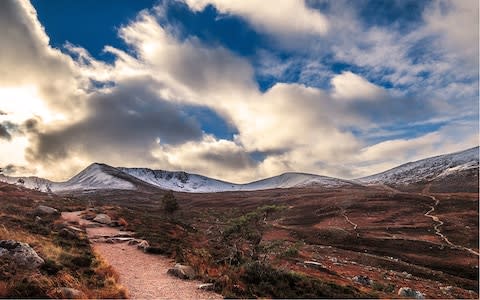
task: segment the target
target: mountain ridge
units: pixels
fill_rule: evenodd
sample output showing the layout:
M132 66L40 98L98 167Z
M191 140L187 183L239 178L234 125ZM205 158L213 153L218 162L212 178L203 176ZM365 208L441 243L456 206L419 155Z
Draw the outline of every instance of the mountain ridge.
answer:
M479 145L466 150L440 155L406 163L380 173L351 180L298 172L288 172L275 176L243 184L238 184L220 180L197 174L178 171L155 170L147 168L136 168L114 167L101 163L93 163L67 181L61 182L56 182L46 179L32 176L22 177L11 177L0 174L0 181L15 184L20 184L27 188L47 192L92 191L105 189L118 190L135 190L143 188L155 188L180 192L192 192L201 193L235 191L248 191L285 188L319 186L329 188L360 185L405 185L436 180L440 180L468 172L478 174L479 158Z

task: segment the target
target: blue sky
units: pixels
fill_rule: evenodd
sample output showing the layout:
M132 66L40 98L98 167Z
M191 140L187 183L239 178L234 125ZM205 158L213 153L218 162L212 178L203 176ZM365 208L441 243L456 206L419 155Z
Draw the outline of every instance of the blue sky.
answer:
M350 178L370 174L406 161L478 145L478 3L474 1L326 1L281 1L275 5L261 1L233 2L219 0L151 1L110 0L100 1L8 1L3 3L6 16L1 27L10 31L4 36L12 41L0 66L12 79L0 83L0 96L17 91L38 108L36 113L12 105L0 98L0 122L6 151L19 152L13 162L20 170L56 178L73 174L91 161L102 161L110 164L184 170L235 181L251 180L288 171L300 171ZM8 64L13 61L31 77L13 74ZM35 130L25 130L25 122L35 120ZM52 166L63 160L65 167L61 170ZM113 126L100 125L107 119Z

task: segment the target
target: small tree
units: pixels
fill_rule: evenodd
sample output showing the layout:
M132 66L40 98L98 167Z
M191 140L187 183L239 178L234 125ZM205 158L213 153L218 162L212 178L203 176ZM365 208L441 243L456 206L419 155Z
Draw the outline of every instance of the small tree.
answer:
M165 211L166 212L171 214L179 208L178 205L177 200L174 195L172 191L169 191L163 196L162 201L162 206Z

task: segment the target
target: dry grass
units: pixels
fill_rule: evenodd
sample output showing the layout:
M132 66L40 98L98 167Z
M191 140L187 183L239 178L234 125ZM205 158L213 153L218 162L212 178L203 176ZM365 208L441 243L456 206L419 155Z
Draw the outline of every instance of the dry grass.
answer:
M17 267L12 261L0 260L0 298L61 298L66 296L61 294L60 288L65 287L76 289L82 292L84 298L127 298L127 290L119 284L119 277L115 270L110 266L94 252L84 234L79 234L75 237L64 238L58 233L64 226L57 216L43 217L41 221L36 221L32 212L36 201L35 196L41 197L45 195L34 192L10 187L6 185L0 185L0 215L2 215L2 224L0 224L0 240L14 240L29 244L45 262L39 269L29 270ZM76 206L80 205L71 200L65 201L57 197L53 202L65 208L67 203Z

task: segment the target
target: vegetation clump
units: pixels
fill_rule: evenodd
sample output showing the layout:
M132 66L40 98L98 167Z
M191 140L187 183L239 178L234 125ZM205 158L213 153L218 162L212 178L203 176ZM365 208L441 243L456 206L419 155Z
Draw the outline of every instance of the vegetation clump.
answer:
M171 214L177 210L179 208L177 200L172 191L169 191L163 196L162 201L162 207L165 212L169 214Z

